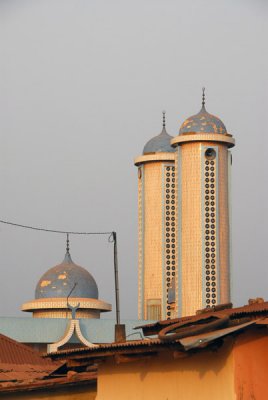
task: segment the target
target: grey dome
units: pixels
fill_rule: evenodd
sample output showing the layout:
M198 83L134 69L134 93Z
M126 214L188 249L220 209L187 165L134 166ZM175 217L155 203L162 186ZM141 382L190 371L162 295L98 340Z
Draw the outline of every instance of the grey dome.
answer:
M173 137L169 135L166 131L165 126L163 126L162 132L158 135L149 140L144 147L143 152L144 155L149 153L170 152L174 152L175 150L172 146L171 148L170 142Z
M51 268L43 275L36 286L35 295L35 299L46 298L64 298L68 296L73 288L71 298L91 298L98 299L98 287L92 275L85 269L73 263L70 254L67 252L62 263ZM74 284L75 288L73 290Z
M217 117L207 112L204 105L203 105L199 113L186 119L181 126L179 134L196 133L206 133L223 134L227 134L226 128L222 121Z

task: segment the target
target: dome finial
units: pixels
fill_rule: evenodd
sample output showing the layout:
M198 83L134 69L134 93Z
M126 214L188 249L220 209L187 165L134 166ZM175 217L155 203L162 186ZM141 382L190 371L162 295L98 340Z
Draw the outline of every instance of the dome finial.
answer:
M69 233L66 233L66 250L65 259L64 257L63 263L73 263L72 259L71 258L70 251L70 247L69 242L70 244L69 237Z
M69 255L70 254L69 249L70 251L69 242L69 233L67 233L66 236L66 253Z
M202 90L202 108L206 107L205 106L205 87L203 87Z
M165 117L166 112L164 109L162 112L162 124L164 129L165 127L165 122L166 124Z

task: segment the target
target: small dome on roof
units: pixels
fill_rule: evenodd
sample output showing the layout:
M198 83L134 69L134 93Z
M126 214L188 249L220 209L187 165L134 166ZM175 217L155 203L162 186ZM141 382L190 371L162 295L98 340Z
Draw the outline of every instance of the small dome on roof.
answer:
M43 275L36 286L35 295L35 299L46 298L65 298L71 293L71 298L89 298L98 299L98 287L92 275L85 269L75 264L72 260L68 250L62 263L51 268Z
M173 137L168 134L165 127L165 112L163 112L163 125L162 132L158 135L149 140L144 147L143 152L144 155L153 153L166 152L174 152L175 150L172 146L171 148L170 142Z
M207 112L205 106L205 92L204 94L205 89L203 87L203 92L202 107L199 113L190 117L185 120L181 126L179 133L180 135L189 133L222 134L227 134L226 128L222 121L217 117Z

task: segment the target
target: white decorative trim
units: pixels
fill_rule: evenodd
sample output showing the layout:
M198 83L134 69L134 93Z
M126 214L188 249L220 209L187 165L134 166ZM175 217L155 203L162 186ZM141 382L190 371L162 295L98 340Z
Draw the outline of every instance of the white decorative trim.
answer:
M21 311L28 311L46 309L68 309L67 302L66 298L47 298L45 299L38 299L28 302L24 303L21 307ZM79 309L91 309L103 311L111 311L112 308L110 304L97 299L74 298L70 298L68 302L72 305L77 305L75 304L80 303Z
M76 335L80 342L89 348L95 348L99 347L99 346L88 341L82 334L80 327L80 321L77 319L73 319L68 322L68 323L66 331L64 335L59 341L52 344L48 344L47 349L47 353L52 353L57 351L60 346L61 348L64 344L68 343L72 336L76 333Z

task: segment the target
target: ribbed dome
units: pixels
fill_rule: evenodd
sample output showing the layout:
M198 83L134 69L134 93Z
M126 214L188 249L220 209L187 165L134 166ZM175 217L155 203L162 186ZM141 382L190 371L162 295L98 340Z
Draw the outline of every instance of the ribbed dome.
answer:
M222 121L217 117L207 112L204 105L203 105L199 113L195 115L190 117L184 121L180 129L179 134L196 133L202 133L227 134L226 128Z
M67 297L72 289L71 298L91 298L98 299L98 287L92 275L85 269L73 263L69 252L67 252L62 263L51 268L43 275L36 286L35 295L35 299L46 298L62 298Z

